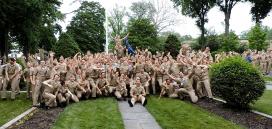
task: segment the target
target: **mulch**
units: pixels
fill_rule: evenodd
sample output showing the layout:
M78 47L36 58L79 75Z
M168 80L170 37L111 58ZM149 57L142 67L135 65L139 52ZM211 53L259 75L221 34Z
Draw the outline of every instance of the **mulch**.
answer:
M228 107L222 102L217 101L215 100L201 99L195 104L198 105L200 107L205 109L228 120L233 122L234 123L241 125L244 127L251 129L272 129L272 119L256 114L249 111L247 111L235 110Z
M59 114L65 109L57 107L59 108L45 109L38 109L32 113L25 117L21 120L16 123L10 127L8 128L11 129L50 129L59 115Z

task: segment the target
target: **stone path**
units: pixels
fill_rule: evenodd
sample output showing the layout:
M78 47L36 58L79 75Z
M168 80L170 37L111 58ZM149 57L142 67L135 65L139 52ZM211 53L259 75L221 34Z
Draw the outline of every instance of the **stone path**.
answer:
M267 84L266 87L267 90L272 90L272 84Z
M125 127L125 129L161 129L161 128L154 118L147 110L147 109L140 104L137 104L133 107L129 107L129 104L126 102L128 101L122 101L118 102L119 108L120 111L122 116Z

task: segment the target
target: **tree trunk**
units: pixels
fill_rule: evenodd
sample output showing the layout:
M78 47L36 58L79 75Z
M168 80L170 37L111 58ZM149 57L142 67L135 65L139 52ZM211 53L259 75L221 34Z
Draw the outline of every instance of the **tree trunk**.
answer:
M205 46L205 20L206 19L202 18L200 23L201 35L200 44L201 42L201 48L204 48Z
M24 44L25 44L23 48L23 55L25 56L26 60L27 61L28 61L29 47L29 42L28 44L29 40L28 42L27 37L24 37Z
M4 37L4 33L3 29L0 29L0 59L4 54L5 48Z
M224 19L225 23L225 36L228 36L229 34L229 29L230 25L229 20L230 22L230 16L231 12L227 12L223 13L225 14L225 21Z
M7 59L2 62L6 63L8 59L8 51L9 47L8 40L8 28L4 28L3 33L4 31L4 40L3 38L4 44L4 56L7 56L3 59Z

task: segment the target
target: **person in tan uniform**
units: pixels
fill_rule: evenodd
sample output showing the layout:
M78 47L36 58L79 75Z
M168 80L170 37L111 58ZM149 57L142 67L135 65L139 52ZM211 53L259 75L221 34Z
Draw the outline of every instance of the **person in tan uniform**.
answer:
M267 64L267 58L265 54L264 55L264 51L260 56L260 68L263 74L267 73L266 72Z
M121 39L119 35L117 35L114 39L116 45L115 46L115 51L118 59L122 58L125 54L124 50L126 49L122 46L122 44L123 40L129 36L129 32L125 37Z
M161 91L159 99L160 98L162 97L160 96L168 95L166 96L171 97L172 94L174 94L175 90L172 80L173 79L168 78L170 79L167 79L163 82Z
M97 95L97 93L100 93L98 88L96 84L96 80L97 80L99 75L98 74L97 70L92 66L89 66L87 70L85 76L86 74L86 78L89 82L92 93L92 97L95 98Z
M6 93L7 87L10 82L11 86L11 91L12 89L11 95L11 99L14 100L16 95L16 91L17 85L16 85L19 78L19 72L20 68L16 64L16 60L13 58L11 58L10 61L10 63L5 66L5 69L6 85L3 86L2 99L6 99Z
M3 87L6 87L6 83L5 72L5 68L3 64L2 66L2 60L0 60L0 93L2 96L3 92L2 94Z
M61 86L60 82L60 78L58 74L55 74L53 79L50 79L43 82L44 90L42 96L45 103L45 106L48 107L53 108L51 107L56 107L57 105L57 98L56 100L58 92Z
M144 67L145 73L146 71L149 75L151 79L151 85L153 94L156 94L156 86L155 88L156 80L156 73L153 68L153 66L152 59L150 59L146 61Z
M203 92L204 90L206 94L206 95L208 98L212 98L213 97L212 94L211 90L209 77L208 72L209 67L206 65L197 65L196 67L195 74L197 77L197 87L196 89L199 96L199 98L201 98L205 96Z
M32 68L32 64L29 62L27 62L27 66L24 70L23 73L24 81L26 82L27 92L27 98L32 98L34 90L33 79L34 71L35 73L33 66Z
M136 74L136 77L140 78L141 83L142 85L145 89L147 95L151 94L149 92L149 83L151 79L148 73L143 70L145 69L141 69L140 72L141 73Z
M131 108L132 107L136 104L135 103L139 101L140 102L141 102L144 107L147 103L147 101L145 97L146 95L145 90L142 86L141 83L140 78L136 78L135 87L134 85L130 92L131 100L128 100L128 102Z
M180 86L180 88L176 89L175 88L175 93L173 93L171 97L178 97L183 98L184 94L190 95L189 96L191 100L191 102L196 103L198 101L198 97L196 96L195 91L192 85L192 77L194 73L193 71L191 72L185 73L181 73L182 78L177 78L169 74L168 74L170 78L177 82ZM174 95L179 95L177 96Z
M61 84L63 82L60 82L61 85L58 91L57 97L57 101L58 101L61 107L64 107L70 103L70 99L73 97L74 97L69 90L69 89L65 83Z
M82 93L86 93L86 92L80 85L76 80L75 76L70 76L70 80L66 81L65 84L65 85L68 89L68 91L67 91L70 95L70 99L74 101L75 102L79 102L79 100L82 96L82 94L80 93L84 92ZM81 90L82 92L80 92Z
M126 98L127 96L126 81L125 83L126 79L126 78L124 74L121 74L120 78L118 79L118 83L115 90L114 95L116 96L117 100L123 100L121 99L125 100L125 96Z
M48 71L49 71L48 67L46 67L45 61L41 61L39 66L36 69L36 74L35 72L36 77L35 84L34 93L32 97L33 102L33 106L40 106L41 97L42 91L43 90L42 87L42 82L46 80L49 73Z
M82 76L81 77L81 72L78 68L76 71L77 71L76 74L76 78L80 85L85 91L84 95L83 92L84 91L78 90L77 89L78 94L83 95L84 98L87 99L90 97L91 93L90 84L88 80L86 80L86 77Z
M96 84L97 88L98 86L98 92L97 93L101 95L108 96L109 94L109 86L108 88L109 84L109 83L105 76L106 76L104 72L103 72L99 75L101 76L97 79Z

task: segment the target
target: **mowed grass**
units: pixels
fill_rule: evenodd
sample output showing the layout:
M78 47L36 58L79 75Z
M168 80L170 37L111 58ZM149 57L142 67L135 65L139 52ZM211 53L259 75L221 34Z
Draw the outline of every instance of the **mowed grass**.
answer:
M263 95L264 96L260 97L258 101L253 105L252 104L252 109L256 110L260 112L266 113L267 114L272 115L272 90L266 90Z
M100 98L95 100L80 101L82 102L72 104L65 108L65 109L60 115L53 127L53 129L122 129L124 128L123 123L120 112L119 111L117 101L113 98Z
M13 101L9 99L5 100L0 99L0 126L6 123L19 115L24 112L28 109L31 108L31 104L32 104L31 100L26 99L26 95L25 93L21 93L21 94L16 96L16 100ZM9 93L7 97L10 97L10 95Z
M264 80L267 81L272 81L272 77L270 76L264 76Z
M224 119L225 118L220 117L202 109L192 104L176 99L164 98L158 99L158 97L154 96L148 98L148 103L146 107L147 107L148 111L152 114L163 129L238 129L242 128L242 127Z

